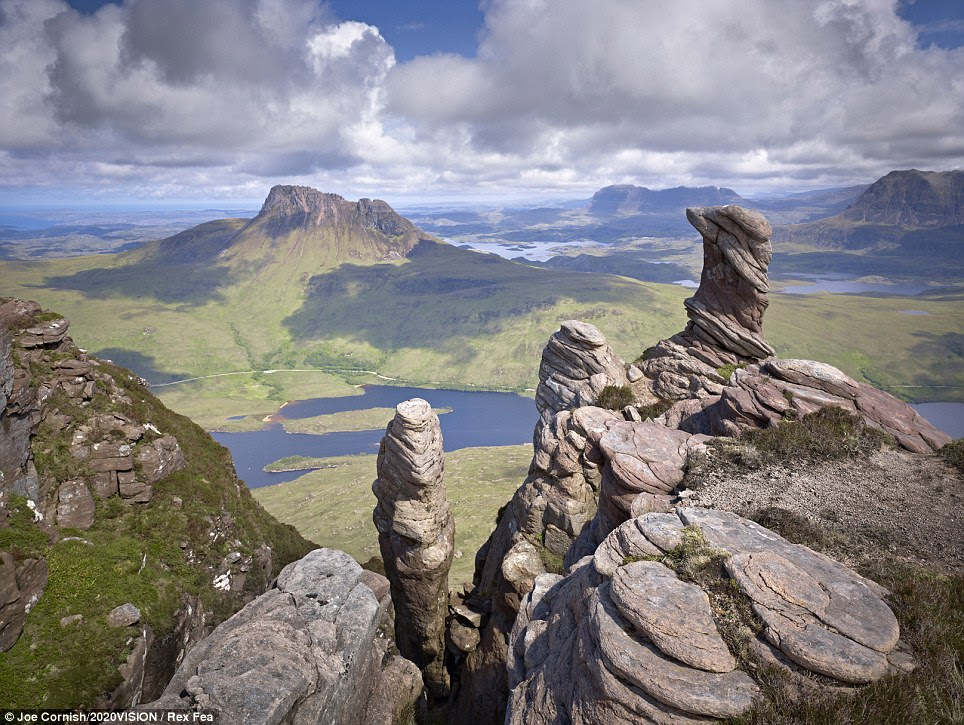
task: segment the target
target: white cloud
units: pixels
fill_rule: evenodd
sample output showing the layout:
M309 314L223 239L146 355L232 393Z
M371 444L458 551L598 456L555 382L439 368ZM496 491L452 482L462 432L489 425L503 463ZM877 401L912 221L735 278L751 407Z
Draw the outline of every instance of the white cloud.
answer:
M767 186L848 183L904 167L947 168L964 166L964 49L921 48L914 28L896 15L896 0L488 0L484 32L476 58L439 54L399 63L376 27L350 19L339 21L314 0L126 0L84 17L59 0L0 0L0 186L67 185L173 193L252 194L276 181L301 181L348 194L587 192L606 183L633 182L656 186L712 182L744 190Z

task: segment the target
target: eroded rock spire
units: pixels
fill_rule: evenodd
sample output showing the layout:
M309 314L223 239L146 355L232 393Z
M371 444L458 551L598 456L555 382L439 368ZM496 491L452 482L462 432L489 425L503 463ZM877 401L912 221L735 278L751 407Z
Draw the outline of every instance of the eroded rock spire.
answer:
M763 215L733 205L718 207L702 207L687 209L687 217L703 238L704 263L699 287L694 296L684 301L689 321L687 327L681 332L651 348L646 357L639 365L645 375L652 380L652 392L660 399L680 399L720 393L724 380L717 370L721 367L759 361L773 355L775 351L762 336L763 317L768 304L768 267L773 253L770 243L771 227Z
M378 502L372 515L379 534L379 544L396 610L396 639L401 654L421 667L427 689L436 699L448 695L449 677L444 665L444 637L448 590L448 575L454 552L454 524L443 481L443 448L439 419L425 400L414 398L398 405L380 446L377 461L377 477L372 488Z

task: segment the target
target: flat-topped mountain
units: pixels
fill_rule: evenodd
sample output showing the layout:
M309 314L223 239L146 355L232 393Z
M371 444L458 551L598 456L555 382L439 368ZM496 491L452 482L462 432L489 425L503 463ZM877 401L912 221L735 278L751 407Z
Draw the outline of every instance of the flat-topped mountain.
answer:
M837 215L838 219L853 222L899 225L913 228L946 226L964 224L964 171L933 172L912 170L892 171L874 183L848 208Z
M713 186L699 187L679 187L657 190L631 185L611 185L600 189L592 196L589 212L595 216L625 216L637 214L677 212L689 206L721 205L747 203L745 199L731 189Z
M176 264L218 259L228 261L282 255L289 263L293 257L331 263L343 261L378 261L403 258L426 235L383 201L364 198L354 203L338 195L302 186L278 185L271 189L258 215L249 221L230 219L205 223L136 250L132 257Z

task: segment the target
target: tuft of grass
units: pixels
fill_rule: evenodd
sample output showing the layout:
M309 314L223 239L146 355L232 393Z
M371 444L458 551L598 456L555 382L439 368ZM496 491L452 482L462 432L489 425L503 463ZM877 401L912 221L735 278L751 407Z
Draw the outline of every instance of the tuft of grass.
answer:
M621 410L627 406L632 405L634 398L631 388L627 385L620 386L608 385L603 388L598 397L596 404L600 407L616 411Z
M964 472L964 438L959 438L942 447L938 452L941 457L944 461L958 470Z
M546 572L560 575L564 573L564 560L562 556L553 552L543 545L537 543L536 546Z
M673 405L674 401L661 399L654 403L643 406L637 406L637 410L644 421L648 418L656 418L663 414Z
M722 377L725 382L729 382L734 372L738 369L742 369L746 367L746 363L739 364L726 364L717 369L717 373Z
M890 436L865 424L861 418L839 408L825 407L798 420L787 419L773 427L745 432L738 439L718 438L710 443L708 453L689 456L683 485L698 490L701 482L712 472L734 468L755 469L768 465L781 464L795 465L866 456L892 440Z

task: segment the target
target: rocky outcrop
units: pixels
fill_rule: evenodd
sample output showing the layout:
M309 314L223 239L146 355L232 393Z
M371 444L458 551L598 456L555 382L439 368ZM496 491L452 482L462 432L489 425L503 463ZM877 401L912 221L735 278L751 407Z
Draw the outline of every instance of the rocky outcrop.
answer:
M860 417L869 425L891 435L902 448L917 453L926 453L939 449L952 439L922 417L907 404L869 385L854 380L833 366L815 361L787 359L770 359L765 362L735 371L728 385L722 389L721 395L698 401L685 401L677 404L664 415L666 423L691 432L735 437L748 430L770 427L788 419L797 419L828 406L840 408Z
M562 324L559 331L552 335L543 352L539 372L539 383L536 393L536 405L544 425L549 423L558 412L578 407L594 405L603 389L608 385L620 386L628 384L625 364L610 348L601 332L594 325L570 319Z
M568 320L550 339L543 352L535 403L540 414L534 433L534 453L529 475L507 506L492 535L476 557L475 587L467 597L465 607L486 614L477 634L467 637L479 645L468 653L459 669L460 687L454 710L454 721L466 723L502 722L507 690L504 667L508 635L522 599L531 590L534 580L553 561L560 562L576 538L587 528L596 512L598 493L603 476L600 439L625 417L620 413L594 406L605 387L629 385L626 366L607 344L604 336L591 324ZM464 618L454 621L460 638L467 638L462 630L472 624Z
M41 597L48 581L48 567L45 558L34 559L30 558L17 562L13 555L7 552L0 552L0 653L9 650L18 640L29 612Z
M31 302L0 298L0 532L7 545L0 553L0 651L13 649L7 663L9 679L31 678L31 687L8 693L8 707L41 708L55 690L60 702L75 708L121 709L158 697L187 651L219 621L265 590L277 567L305 554L311 547L294 530L270 518L235 477L229 454L188 420L166 409L133 373L89 355L67 336L68 320ZM25 648L47 652L44 671L37 671L31 658L16 654ZM110 610L125 604L110 619L130 636L108 635ZM64 682L77 668L89 668L92 676ZM137 608L145 614L142 623L128 617ZM163 590L160 605L149 593ZM214 603L206 612L200 598Z
M651 348L638 365L649 380L649 386L656 398L672 400L718 394L724 381L719 369L725 366L757 361L773 355L774 351L762 335L763 316L768 305L768 267L772 253L770 243L771 227L762 215L733 205L718 207L687 208L687 218L703 237L704 263L699 287L695 295L684 302L689 322L685 330Z
M805 547L791 544L771 531L731 513L679 507L669 514L650 513L627 521L611 533L592 556L581 559L567 578L542 574L524 602L510 638L509 681L512 692L506 723L696 723L738 716L749 707L760 688L748 673L763 663L779 667L805 687L863 684L909 666L895 617L881 598L884 590L840 564ZM670 565L686 561L692 567L703 567L695 582L682 581ZM817 686L812 672L833 679ZM719 587L729 578L731 587Z
M371 487L378 501L373 516L379 537L379 545L397 614L396 638L400 652L422 669L426 687L435 698L445 698L449 692L449 677L445 665L445 623L448 601L448 574L454 554L454 520L447 500L443 477L444 462L441 431L438 418L426 401L415 398L399 404L381 443L377 460L378 477Z
M390 624L391 602L384 577L365 571L344 552L319 548L281 570L274 587L229 619L189 652L160 699L142 708L149 710L202 708L220 713L221 721L249 725L275 725L279 723L336 723L365 725L394 722L405 707L411 705L421 691L421 679L416 665L391 653L391 641L383 636Z

